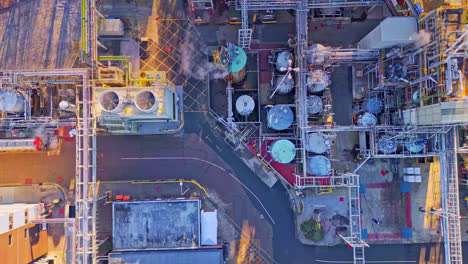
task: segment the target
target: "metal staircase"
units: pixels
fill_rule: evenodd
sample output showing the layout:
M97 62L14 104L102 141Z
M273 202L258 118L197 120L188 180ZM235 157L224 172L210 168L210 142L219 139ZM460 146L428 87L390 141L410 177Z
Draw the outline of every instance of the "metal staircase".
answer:
M456 126L443 135L441 135L440 162L440 179L442 195L442 221L445 255L445 263L449 264L453 263L454 264L463 263L462 254L459 205L459 198L457 165L456 142L457 138L456 133Z
M359 175L355 174L348 173L347 175L349 179L348 185L349 195L350 224L350 231L349 236L342 236L340 233L339 235L343 240L353 248L354 262L356 264L361 264L365 263L365 259L364 248L370 246L362 240L361 235L361 206L359 188L360 190L359 181Z
M96 169L96 125L92 110L92 103L90 99L90 86L87 82L86 76L84 76L82 87L77 87L77 91L81 91L82 100L80 102L78 94L76 103L77 109L77 117L76 154L76 189L75 198L76 202L77 236L77 245L76 254L77 263L85 264L90 263L96 263L96 255L97 251L96 242Z
M239 46L244 49L250 49L252 31L253 30L248 28L248 11L246 3L246 0L241 0L241 7L242 25L240 30L239 28L238 34Z

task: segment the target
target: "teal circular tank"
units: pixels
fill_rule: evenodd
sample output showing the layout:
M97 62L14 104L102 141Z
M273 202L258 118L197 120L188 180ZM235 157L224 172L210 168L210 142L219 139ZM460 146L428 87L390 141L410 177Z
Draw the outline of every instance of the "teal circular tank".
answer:
M247 61L247 56L244 50L238 46L234 46L233 50L228 51L230 52L229 57L231 58L231 62L229 70L230 72L235 73L239 72L245 68Z
M271 155L274 161L285 164L289 163L294 159L296 154L296 150L294 145L291 141L282 139L284 140L279 140L274 142L272 145L271 151Z

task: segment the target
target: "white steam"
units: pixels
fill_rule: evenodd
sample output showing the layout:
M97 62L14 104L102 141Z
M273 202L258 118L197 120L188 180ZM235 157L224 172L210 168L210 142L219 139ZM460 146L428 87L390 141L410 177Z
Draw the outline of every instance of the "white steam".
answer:
M416 48L419 48L424 46L430 43L431 39L431 33L429 33L423 30L421 30L415 37L416 42L415 44Z
M221 79L228 75L228 70L221 65L209 62L199 53L200 51L196 49L192 43L185 41L182 46L180 56L181 56L180 60L179 60L186 76L190 76L199 80L205 80L208 76L212 79Z

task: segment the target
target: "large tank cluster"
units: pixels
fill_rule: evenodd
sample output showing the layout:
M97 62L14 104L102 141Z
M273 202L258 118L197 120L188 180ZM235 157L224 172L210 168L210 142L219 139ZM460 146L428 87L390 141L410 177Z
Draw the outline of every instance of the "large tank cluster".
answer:
M400 138L396 136L392 136L388 134L382 134L377 142L377 146L379 154L392 154L399 153L416 154L425 152L429 149L428 139L416 135L412 136L408 136L404 138Z

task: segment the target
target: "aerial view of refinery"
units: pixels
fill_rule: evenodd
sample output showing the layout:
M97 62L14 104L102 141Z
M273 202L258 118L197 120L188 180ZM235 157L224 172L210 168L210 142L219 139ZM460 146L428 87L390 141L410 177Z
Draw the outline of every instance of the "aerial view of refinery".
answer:
M466 0L34 0L1 0L0 13L0 262L7 264L201 264L389 263L460 264L468 261L468 97L466 64L468 60L468 6Z

